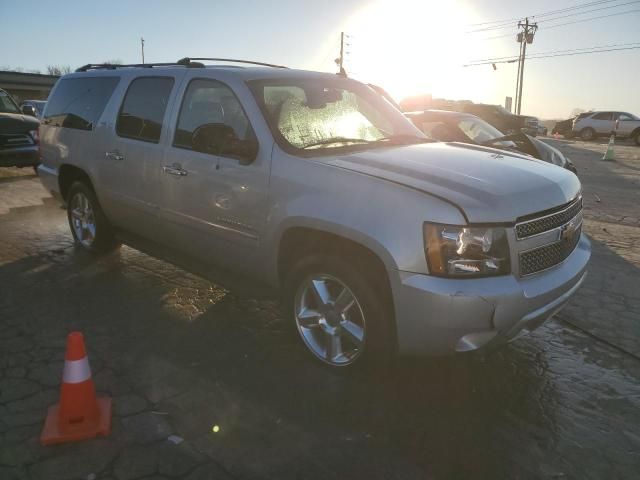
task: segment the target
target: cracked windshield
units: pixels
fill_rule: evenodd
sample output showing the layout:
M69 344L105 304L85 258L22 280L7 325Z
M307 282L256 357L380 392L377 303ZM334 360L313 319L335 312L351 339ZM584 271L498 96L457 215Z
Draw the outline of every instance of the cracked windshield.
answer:
M208 0L0 1L0 375L0 480L638 480L640 465L640 0L322 0Z

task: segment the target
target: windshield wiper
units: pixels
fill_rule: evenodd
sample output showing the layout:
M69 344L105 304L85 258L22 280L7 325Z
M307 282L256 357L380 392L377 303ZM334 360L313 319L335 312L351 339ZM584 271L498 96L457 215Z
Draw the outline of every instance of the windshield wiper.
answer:
M303 146L302 149L306 149L312 147L324 145L328 145L338 143L363 143L367 144L370 143L374 143L373 141L361 138L336 137L333 137L321 140Z
M400 144L423 143L430 143L434 141L430 139L425 138L410 134L394 134L396 135L391 135L375 140L375 142L388 142L394 144Z
M305 149L317 146L339 143L358 143L371 145L389 143L395 145L404 145L414 143L423 143L432 142L432 140L409 134L399 134L395 135L390 135L374 140L370 140L362 138L334 137L321 140L306 145L301 148Z

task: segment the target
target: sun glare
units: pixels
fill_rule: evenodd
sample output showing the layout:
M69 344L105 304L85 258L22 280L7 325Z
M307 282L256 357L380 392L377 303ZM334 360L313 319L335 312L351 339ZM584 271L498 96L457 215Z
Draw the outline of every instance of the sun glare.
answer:
M430 93L435 97L458 98L470 98L491 88L491 77L480 72L462 68L465 61L479 54L479 49L464 32L467 25L478 20L471 8L459 1L409 0L386 0L371 4L354 13L344 24L344 30L348 34L346 50L346 68L350 76L362 81L377 84L384 88L397 100L412 95ZM337 35L332 40L334 46L337 40Z

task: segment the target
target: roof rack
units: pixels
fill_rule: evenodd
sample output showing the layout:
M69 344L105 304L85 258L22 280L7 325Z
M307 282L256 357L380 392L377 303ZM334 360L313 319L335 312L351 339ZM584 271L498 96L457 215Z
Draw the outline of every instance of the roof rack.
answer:
M263 66L282 69L287 69L288 67L281 65L273 64L262 62L253 61L237 59L221 58L215 58L199 57L195 58L191 57L186 57L180 60L176 63L183 65L188 66L193 64L193 61L213 61L222 62L241 63L245 64Z
M193 62L186 64L178 62L160 63L129 64L87 64L75 70L77 72L85 72L89 70L104 69L112 70L122 68L147 68L171 66L181 66L189 68L202 68L205 66L201 63Z
M199 61L211 61L239 63L285 69L286 66L254 61L243 60L239 59L217 58L195 58L185 57L175 62L161 63L127 64L110 64L106 63L100 64L87 64L75 70L77 72L85 72L89 70L95 70L102 69L113 70L121 68L147 68L173 66L180 66L188 68L203 68L206 66Z

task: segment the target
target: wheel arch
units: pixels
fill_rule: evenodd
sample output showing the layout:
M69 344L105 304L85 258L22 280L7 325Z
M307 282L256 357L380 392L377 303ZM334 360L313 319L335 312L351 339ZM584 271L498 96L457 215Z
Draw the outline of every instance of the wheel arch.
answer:
M76 181L85 181L91 189L95 192L92 180L87 172L81 168L71 164L62 164L58 170L58 181L60 193L65 203L66 203L69 191L72 184Z
M395 317L395 308L390 277L387 269L392 268L382 259L388 255L387 262L392 261L388 252L381 257L378 253L361 242L354 238L350 238L342 233L319 229L315 227L298 225L290 227L283 231L278 245L277 258L277 271L279 284L283 285L285 277L298 260L305 256L319 253L332 254L349 259L354 258L363 264L372 275L385 298L392 315L390 328L394 344L397 348L397 323Z

